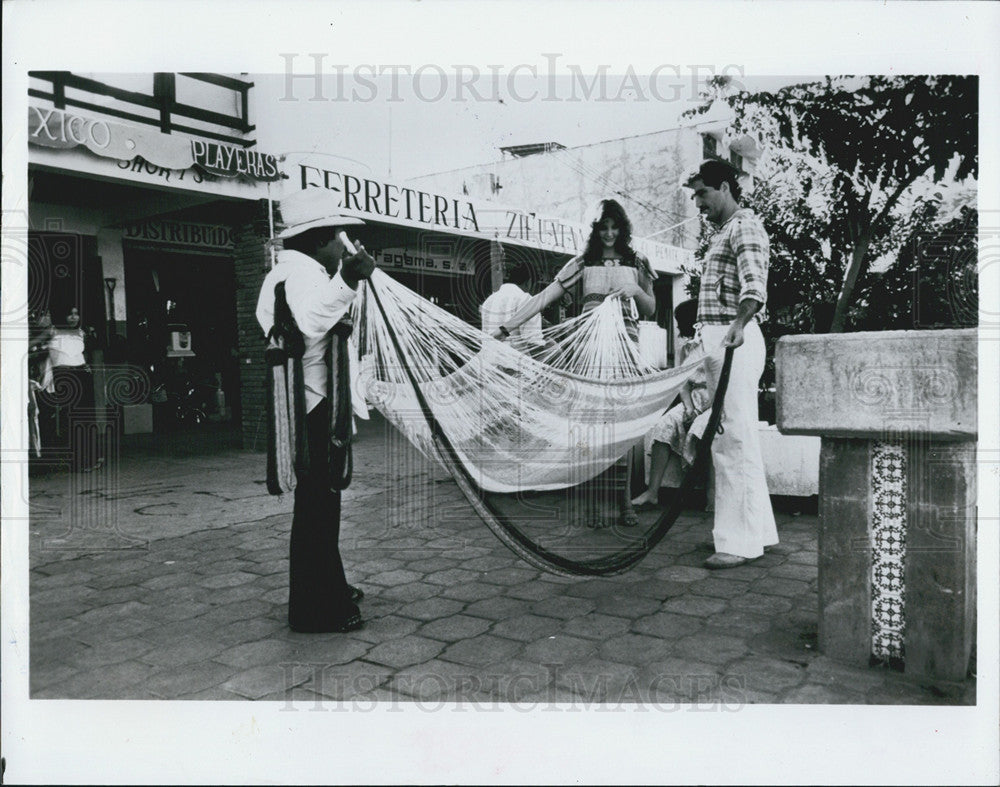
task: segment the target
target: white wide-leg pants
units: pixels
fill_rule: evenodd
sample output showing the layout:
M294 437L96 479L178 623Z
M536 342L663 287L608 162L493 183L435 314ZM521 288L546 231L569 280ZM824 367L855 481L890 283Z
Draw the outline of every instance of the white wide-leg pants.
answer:
M721 422L723 433L715 435L711 451L715 476L713 537L716 551L748 558L761 557L764 547L779 542L767 486L759 438L758 409L758 387L765 363L765 344L760 328L754 319L744 329L744 344L735 349ZM729 326L704 325L700 331L706 354L705 366L710 402L716 390L724 359L724 349L720 346Z

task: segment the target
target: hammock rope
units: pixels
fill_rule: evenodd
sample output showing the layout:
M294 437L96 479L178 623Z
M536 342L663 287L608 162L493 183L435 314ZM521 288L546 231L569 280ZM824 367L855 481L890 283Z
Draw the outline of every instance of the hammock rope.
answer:
M483 521L500 541L519 557L533 567L564 577L593 576L611 576L628 570L645 557L671 529L683 509L683 501L707 466L712 440L719 427L732 360L733 348L727 348L705 435L699 445L695 461L688 470L670 505L641 537L611 555L588 560L575 560L543 547L518 528L504 513L496 509L486 497L487 493L471 473L431 407L413 370L405 359L412 356L404 352L402 344L388 317L374 279L366 282L366 291L371 293L389 341L393 348L431 435L432 444L438 460L455 480L463 494ZM559 344L546 358L550 361L558 355L577 352L586 344L571 342L569 348ZM626 355L637 354L631 342L622 342L619 338L617 350ZM591 370L603 376L609 373L607 363ZM622 371L612 367L611 374Z

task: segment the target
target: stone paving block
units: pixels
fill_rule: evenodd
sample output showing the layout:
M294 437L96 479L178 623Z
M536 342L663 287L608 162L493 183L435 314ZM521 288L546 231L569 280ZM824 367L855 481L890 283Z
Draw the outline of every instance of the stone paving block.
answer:
M542 636L552 635L563 630L563 626L557 619L526 614L504 620L494 625L492 631L496 636L528 642L533 641Z
M69 587L54 587L43 590L31 589L30 594L31 603L42 607L52 604L58 604L71 599L81 604L92 604L98 591L86 587L73 586ZM102 603L106 603L101 595ZM135 592L129 589L130 592Z
M237 669L242 670L264 665L297 660L297 649L294 644L277 640L264 639L245 643L228 648L215 655L213 660Z
M628 595L627 590L622 593L604 598L596 599L595 611L605 614L624 617L638 617L651 614L659 610L661 605L660 599Z
M605 640L627 631L631 624L631 619L624 617L618 617L594 612L583 616L570 619L564 623L563 629L566 635L599 640Z
M525 567L521 564L510 567L495 569L481 572L479 580L496 585L508 586L528 584L538 579L539 571Z
M818 684L808 684L791 689L781 696L781 703L805 705L828 704L845 705L843 704L856 705L865 703L864 693L851 691L844 691Z
M769 630L774 624L771 617L743 609L727 608L706 618L706 625L718 633L724 633L746 637Z
M402 585L424 579L420 573L403 569L395 569L371 574L367 577L367 581L390 587Z
M120 663L125 661L140 660L145 661L143 656L154 647L138 638L131 637L112 641L107 641L88 646L81 646L72 650L67 650L63 652L64 659L71 664L83 669L98 668L102 666Z
M727 665L727 673L745 677L747 690L780 693L804 683L806 672L805 667L789 663L779 658L771 658L764 656L751 656Z
M594 610L596 605L593 600L573 597L556 597L544 599L532 605L531 610L533 614L565 620L587 614Z
M416 667L401 670L391 677L387 685L388 690L403 699L425 703L430 701L445 702L455 702L470 701L481 692L483 681L477 670L468 666L439 659L434 659Z
M501 621L526 614L531 604L527 601L519 599L514 599L503 596L498 596L473 602L467 605L464 611L467 615L486 618L493 621Z
M541 582L529 582L525 584L502 587L497 585L491 585L490 587L501 589L504 594L509 597L529 601L537 601L550 597L553 591L551 586Z
M126 620L140 619L149 609L148 605L132 601L111 604L94 608L79 615L80 622L88 626L100 626L111 623L116 624Z
M696 659L712 663L723 664L746 655L748 651L747 644L741 637L704 631L678 640L675 645L675 652L678 656Z
M469 666L484 667L499 661L510 659L523 647L522 643L501 637L488 634L484 634L477 637L457 642L445 648L440 657L445 660Z
M407 603L398 608L398 615L419 620L433 620L446 617L462 611L465 605L462 601L437 597L433 597Z
M812 582L818 580L818 569L810 565L792 562L787 562L773 568L770 573L771 578L781 578L790 579L808 582Z
M158 627L156 621L151 614L143 617L131 618L111 622L93 623L85 622L74 634L75 638L89 645L97 645L105 642L146 633Z
M370 643L378 643L400 638L411 634L419 628L420 623L412 619L396 615L388 615L380 617L366 617L364 608L361 613L366 623L363 628L351 634L356 637Z
M232 667L211 661L206 661L194 665L171 667L158 671L143 681L143 688L164 699L171 699L212 687L221 685L232 677L236 671Z
M653 599L662 601L671 598L679 596L687 591L688 583L653 578L633 583L624 591L630 595Z
M674 565L657 571L655 576L659 579L666 580L673 582L693 582L708 578L712 573L707 569L682 565Z
M50 658L47 662L36 664L34 659L32 659L29 672L30 683L29 688L29 697L35 697L36 693L52 685L63 682L80 672L79 668Z
M366 655L365 660L371 662L394 668L400 668L422 663L438 656L445 646L437 641L414 635L409 635L400 638L379 644L371 649Z
M662 606L663 611L693 616L701 619L721 611L727 608L727 602L722 599L694 596L668 599Z
M632 630L638 633L656 637L664 640L673 641L699 630L703 627L702 622L693 616L677 614L670 612L659 611L655 614L636 619L632 624Z
M443 571L433 572L426 572L424 575L427 582L438 585L449 586L470 582L478 579L482 576L481 572L467 570L460 568L451 568Z
M431 572L447 571L447 570L460 567L458 561L445 557L424 557L413 559L406 563L405 568L425 575ZM462 569L479 571L479 567L466 564L462 564Z
M273 604L257 599L250 599L241 601L217 605L213 605L209 611L191 621L198 625L223 625L235 621L249 620L265 616L271 611Z
M885 686L889 674L887 670L881 667L871 667L867 669L859 669L850 667L820 654L815 658L811 660L806 669L805 680L810 684L817 684L841 691L857 691L863 693Z
M713 664L699 659L678 656L665 658L645 665L639 670L639 680L650 698L655 697L660 688L679 698L689 696L687 689L705 678L718 679L725 673L724 667L718 664Z
M284 693L286 689L291 688L288 684L288 673L277 665L270 664L263 666L259 666L237 673L218 687L225 691L253 700L259 699L266 695L274 693ZM308 679L302 678L303 684Z
M423 636L441 640L446 642L467 639L477 636L488 630L490 626L489 622L480 618L459 614L429 622L421 627L418 633Z
M731 608L748 610L767 615L774 615L784 613L792 609L793 605L789 599L782 597L750 592L733 598L729 601Z
M806 565L814 567L818 566L818 551L809 549L803 549L798 552L788 555L787 558L788 563Z
M168 667L188 665L196 665L214 658L219 653L225 649L225 645L209 634L208 635L184 637L165 645L161 645L148 650L139 660L157 667Z
M751 586L749 582L728 579L718 575L714 575L702 580L689 583L689 590L693 595L724 599L729 599L749 592Z
M633 666L596 658L589 658L581 663L577 663L554 670L554 686L573 692L580 699L576 701L584 706L603 705L611 709L638 704L646 699L645 692L639 682L639 669Z
M515 657L491 665L480 670L479 675L482 681L481 694L494 702L504 705L520 702L523 697L537 695L550 685L556 672L555 667L547 667L540 664Z
M210 575L198 580L197 584L203 587L210 589L228 588L254 581L258 575L249 572L241 571L234 571L225 574L215 575Z
M218 605L227 605L234 602L244 601L254 599L264 600L268 603L276 603L262 598L267 591L258 586L257 581L234 587L217 590L210 594L210 599L213 604Z
M470 602L498 596L502 594L504 590L501 586L482 582L470 582L446 588L441 594L445 597Z
M68 680L50 686L45 689L45 696L49 698L76 699L117 699L130 687L141 684L141 688L148 690L148 677L154 668L136 661L128 661L117 664L107 665L79 672Z
M184 572L178 571L174 573L165 574L142 581L140 586L156 591L160 591L169 588L188 584L191 580L190 575Z
M663 659L671 655L672 643L660 637L636 633L627 633L611 640L601 643L598 650L600 657L612 661L628 664L642 665L654 661Z
M474 558L463 562L462 567L472 570L481 571L488 571L508 568L513 566L519 562L518 558L509 554L505 549L502 553L492 554Z
M36 571L32 571L29 576L30 590L33 597L36 593L59 588L74 587L89 585L91 581L95 581L98 576L81 568L46 577Z
M275 604L287 604L288 598L288 589L286 584L281 587L275 588L261 592L258 597L263 602Z
M786 597L793 597L801 595L808 592L810 588L809 583L797 580L772 577L766 577L751 583L751 592Z
M442 587L423 581L417 581L398 586L390 587L380 590L373 588L372 592L382 597L403 602L411 602L430 598L439 595L442 591Z
M753 652L781 657L787 661L799 663L804 665L808 663L819 655L817 644L817 630L815 624L807 628L798 630L776 626L749 638L748 642Z

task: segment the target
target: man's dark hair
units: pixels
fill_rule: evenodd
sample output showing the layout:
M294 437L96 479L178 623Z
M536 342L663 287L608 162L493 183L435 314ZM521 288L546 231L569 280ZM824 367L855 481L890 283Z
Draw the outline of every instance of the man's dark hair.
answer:
M506 276L507 281L523 288L531 282L533 273L531 265L525 261L518 261L508 268Z
M678 304L674 310L674 316L677 323L678 331L680 335L686 338L690 338L694 336L695 331L694 326L697 316L697 310L698 302L694 299L689 299Z
M719 159L710 159L703 162L695 173L691 174L684 185L691 188L695 181L700 180L708 187L718 189L723 182L728 183L732 195L735 200L739 201L741 197L741 187L739 183L739 173L737 169L727 162Z
M318 248L325 245L331 240L336 237L341 228L333 226L313 228L283 240L284 249L297 251L312 256Z

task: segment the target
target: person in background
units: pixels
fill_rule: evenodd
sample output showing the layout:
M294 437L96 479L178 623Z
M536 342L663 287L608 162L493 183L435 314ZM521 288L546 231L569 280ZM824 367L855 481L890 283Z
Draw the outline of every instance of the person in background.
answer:
M664 478L671 462L675 460L686 466L692 464L697 447L697 437L692 427L697 416L704 412L709 405L704 374L700 373L688 380L680 392L681 403L668 410L650 432L652 440L649 483L647 490L632 500L633 506L640 508L655 507L658 503L658 494ZM674 311L679 333L686 341L682 344L678 354L678 363L682 364L694 353L701 349L700 339L695 338L694 323L697 311L697 301L692 299L680 303Z
M513 265L507 273L507 279L498 290L486 298L480 308L483 333L493 334L519 309L531 299L528 289L532 275L531 266L526 262L521 261ZM511 343L519 349L530 350L542 347L545 342L542 335L542 318L540 313L532 317L523 324L510 332Z
M52 372L51 385L45 389L55 402L56 435L60 442L65 441L70 447L74 469L88 472L103 465L103 455L97 430L93 428L95 413L95 393L93 373L89 362L90 346L95 337L92 329L83 330L79 308L74 304L57 317L48 343L49 361Z
M304 344L302 371L306 415L304 421L310 460L303 472L297 476L290 541L288 623L292 631L314 633L355 631L364 625L357 602L363 598L363 591L348 584L339 548L341 491L331 487L331 420L339 402L329 401L330 373L327 358L334 331L355 298L359 280L369 278L374 269L374 261L360 245L356 254L348 256L340 234L343 226L363 224L361 220L343 216L333 216L292 225L277 236L284 246L272 271L264 279L255 314L265 334L270 336L275 324L276 288L283 284L285 301Z

